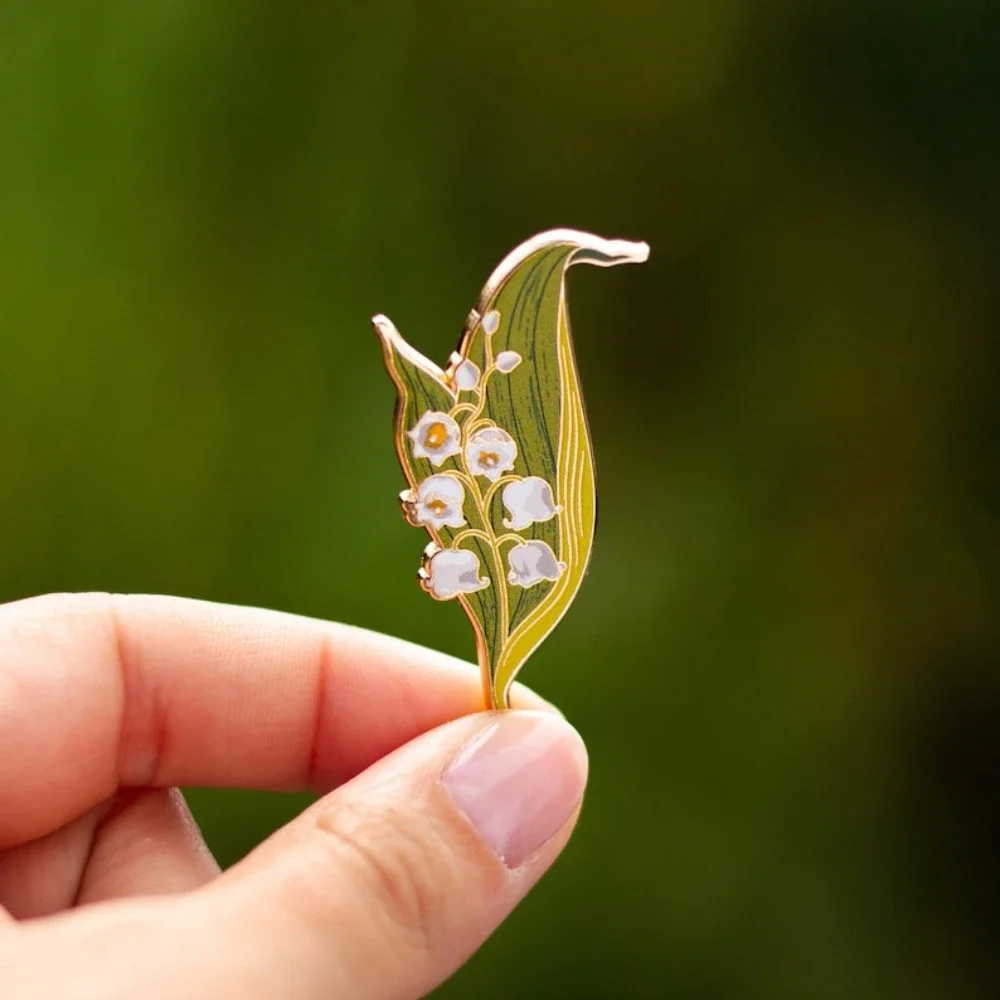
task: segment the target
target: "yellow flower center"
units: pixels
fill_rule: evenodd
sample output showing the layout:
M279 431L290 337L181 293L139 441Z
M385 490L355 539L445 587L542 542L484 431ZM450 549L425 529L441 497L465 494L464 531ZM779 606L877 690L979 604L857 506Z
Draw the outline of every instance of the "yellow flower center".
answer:
M447 510L447 504L440 499L435 497L428 501L426 505L427 507L435 517L440 518Z
M435 422L427 426L424 437L424 446L429 449L439 449L445 444L448 438L448 430L442 422Z
M495 452L491 452L481 451L479 455L479 463L482 467L490 469L494 468L499 464L500 458L499 454Z

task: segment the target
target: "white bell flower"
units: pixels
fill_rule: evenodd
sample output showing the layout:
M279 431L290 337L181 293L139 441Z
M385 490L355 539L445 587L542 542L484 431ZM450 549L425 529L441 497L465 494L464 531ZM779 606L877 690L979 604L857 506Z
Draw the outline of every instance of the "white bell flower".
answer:
M457 423L447 414L437 411L425 411L415 426L407 432L412 442L413 458L427 458L436 466L440 466L445 460L461 451L461 431Z
M463 485L453 477L445 475L432 475L421 483L416 491L406 491L401 497L404 510L410 523L416 525L424 525L436 530L446 527L458 528L466 524L462 508L465 500L465 491Z
M495 310L491 310L482 317L481 324L484 331L487 335L491 335L495 333L499 327L500 319L500 313Z
M511 584L527 588L545 580L552 581L557 580L566 567L566 563L558 561L551 547L543 541L534 540L513 547L508 554L510 570L508 577Z
M502 494L502 500L510 516L503 521L504 526L519 531L533 523L547 521L561 511L562 507L555 504L551 485L545 480L534 475L505 485Z
M489 427L476 431L470 438L465 449L465 459L473 476L483 476L492 481L496 481L504 472L513 468L518 452L517 444L507 432L497 427Z
M478 366L470 360L464 358L456 367L454 371L453 377L455 384L460 390L469 391L475 389L478 384L481 372Z
M472 551L465 549L436 550L426 561L419 574L424 588L437 599L451 599L462 593L472 593L490 586L489 578L480 575L480 565L478 556Z
M520 354L515 351L507 350L499 353L495 360L495 364L498 371L505 374L514 370L523 360Z

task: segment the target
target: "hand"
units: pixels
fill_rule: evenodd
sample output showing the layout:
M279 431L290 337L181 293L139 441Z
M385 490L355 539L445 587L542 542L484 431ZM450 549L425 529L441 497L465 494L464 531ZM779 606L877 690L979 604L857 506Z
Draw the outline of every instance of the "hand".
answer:
M161 597L62 594L0 606L0 979L4 1000L183 998L406 1000L424 995L454 971L490 934L554 860L569 838L584 788L587 758L577 733L538 698L520 688L515 712L474 714L482 701L474 669L402 642L355 629L274 613ZM316 788L324 797L221 876L185 806L176 785L277 789Z

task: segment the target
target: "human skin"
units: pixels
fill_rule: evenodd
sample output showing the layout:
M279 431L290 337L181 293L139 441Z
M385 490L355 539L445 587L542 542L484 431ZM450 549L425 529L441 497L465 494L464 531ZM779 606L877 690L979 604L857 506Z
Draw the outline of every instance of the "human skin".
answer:
M85 594L44 596L0 607L0 992L6 1000L209 998L399 1000L421 997L454 972L506 917L563 849L577 817L586 779L586 754L578 734L546 702L518 686L512 712L484 713L478 672L470 666L386 636L285 614L165 597ZM182 785L316 791L320 799L229 870L221 874L177 790Z

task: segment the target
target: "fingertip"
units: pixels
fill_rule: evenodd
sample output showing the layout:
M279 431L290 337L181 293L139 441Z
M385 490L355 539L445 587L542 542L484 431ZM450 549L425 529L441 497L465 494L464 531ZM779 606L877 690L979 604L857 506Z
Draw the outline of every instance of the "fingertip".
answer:
M476 735L456 754L442 776L449 795L494 854L510 869L517 869L536 858L543 849L571 827L582 799L588 775L588 758L585 744L576 729L560 716L547 711L520 711L498 713L493 724Z

